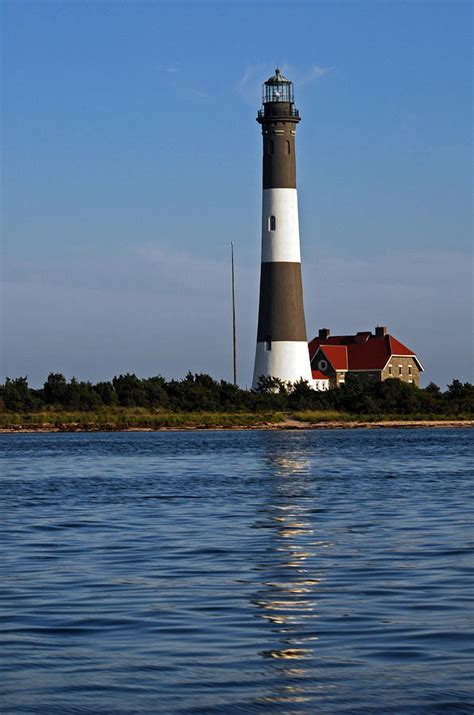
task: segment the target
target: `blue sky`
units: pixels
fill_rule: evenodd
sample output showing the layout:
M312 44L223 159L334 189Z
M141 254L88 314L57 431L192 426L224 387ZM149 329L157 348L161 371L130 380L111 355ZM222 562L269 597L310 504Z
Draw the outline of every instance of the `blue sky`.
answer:
M161 373L169 378L203 370L218 378L231 378L229 241L236 242L239 383L250 384L255 344L260 253L261 139L256 119L262 84L278 64L295 83L296 103L302 115L297 137L299 197L305 303L309 338L323 325L340 334L383 325L417 352L426 370L425 379L445 386L453 377L472 381L471 104L471 5L467 2L382 2L363 0L348 2L55 2L3 1L3 226L2 377L28 374L31 384L40 385L51 370L93 381L129 371L145 376Z

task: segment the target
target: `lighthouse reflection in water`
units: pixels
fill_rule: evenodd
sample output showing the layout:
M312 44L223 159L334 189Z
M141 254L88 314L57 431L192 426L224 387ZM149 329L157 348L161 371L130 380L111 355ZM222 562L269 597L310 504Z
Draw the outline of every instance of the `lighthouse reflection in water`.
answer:
M311 694L315 691L314 671L308 672L308 662L314 657L318 642L317 620L318 616L318 589L323 579L318 567L318 552L328 548L330 544L315 537L314 526L315 513L318 509L313 496L313 489L308 489L310 476L310 461L297 453L275 452L266 458L265 470L270 476L268 505L261 508L255 528L268 530L268 546L261 564L256 567L260 572L262 584L252 602L257 610L256 616L266 621L277 640L273 648L261 651L261 655L278 674L273 674L271 692L262 699L267 702L294 703L308 701L311 697L305 686L305 681L311 677Z

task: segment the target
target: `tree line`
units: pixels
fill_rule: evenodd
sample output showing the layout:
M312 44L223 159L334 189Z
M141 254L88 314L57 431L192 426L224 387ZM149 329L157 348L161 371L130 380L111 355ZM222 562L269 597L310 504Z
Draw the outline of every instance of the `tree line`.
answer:
M69 382L61 373L50 373L42 388L36 389L29 387L27 377L9 378L0 387L0 410L14 412L31 412L52 409L90 412L105 408L144 408L175 412L240 412L314 410L336 410L356 414L409 414L453 416L472 416L474 412L474 385L454 379L444 392L432 382L424 390L394 378L378 383L349 374L339 388L323 392L313 391L305 380L289 386L274 378L261 378L256 390L246 390L225 381L217 381L207 374L194 374L190 372L182 380L168 380L160 375L143 379L129 373L115 377L110 381L101 381L94 384L72 378Z

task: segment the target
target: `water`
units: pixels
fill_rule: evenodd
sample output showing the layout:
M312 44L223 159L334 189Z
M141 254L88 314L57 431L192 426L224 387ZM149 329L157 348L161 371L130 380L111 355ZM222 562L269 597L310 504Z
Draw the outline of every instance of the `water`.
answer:
M81 714L185 713L374 714L474 713L471 689L473 642L468 632L473 580L470 459L474 432L467 429L425 430L396 430L2 435L0 439L2 520L0 530L3 553L0 563L1 713Z

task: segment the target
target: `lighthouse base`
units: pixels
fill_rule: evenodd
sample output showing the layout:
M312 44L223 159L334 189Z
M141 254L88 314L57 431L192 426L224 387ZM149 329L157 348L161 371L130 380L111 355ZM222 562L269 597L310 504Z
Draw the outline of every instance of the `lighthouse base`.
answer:
M252 389L256 389L260 375L277 378L286 383L294 383L302 379L307 381L312 386L312 378L307 341L272 341L271 343L263 342L257 342L254 373L252 385Z

